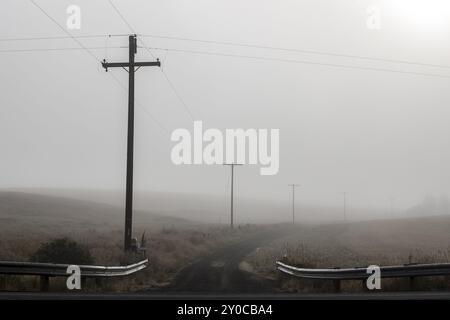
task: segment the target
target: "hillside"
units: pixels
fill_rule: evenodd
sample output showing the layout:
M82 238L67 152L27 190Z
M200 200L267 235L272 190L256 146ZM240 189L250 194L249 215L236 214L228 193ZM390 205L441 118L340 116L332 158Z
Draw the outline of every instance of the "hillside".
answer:
M122 229L125 214L121 207L90 201L73 199L69 198L34 194L21 192L0 192L0 232L2 236L42 234L53 236L66 233L76 233L80 231L97 230L95 231ZM163 216L148 211L136 210L134 214L134 222L136 226L142 226L148 229L160 229L164 227L193 225L193 223L185 219L171 217L167 215Z

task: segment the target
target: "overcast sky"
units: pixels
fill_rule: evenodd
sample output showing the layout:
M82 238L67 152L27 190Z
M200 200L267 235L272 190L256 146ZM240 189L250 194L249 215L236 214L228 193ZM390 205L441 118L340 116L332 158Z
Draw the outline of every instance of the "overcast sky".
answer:
M297 199L305 203L339 205L342 201L342 191L348 191L350 204L385 207L390 197L395 197L397 207L406 207L421 201L424 196L450 194L450 67L434 67L316 54L144 37L145 44L152 47L200 51L321 63L325 65L206 55L174 51L152 50L153 55L161 59L164 71L195 118L203 121L206 128L280 128L280 171L276 176L259 176L259 165L236 168L236 191L239 196L287 201L290 195L287 183L301 183ZM0 188L29 187L123 189L125 181L127 94L87 51L79 50L46 52L0 52L1 87L0 104ZM450 5L443 1L387 1L313 0L305 1L245 0L163 0L113 0L116 6L138 34L191 38L372 57L450 66ZM135 189L148 190L224 194L229 186L229 168L221 166L174 166L170 159L170 133L177 128L192 129L192 120L159 69L146 67L139 70L136 76L136 100ZM81 30L70 30L75 35L129 34L130 30L106 0L35 0L38 4L62 25L66 26L67 6L74 4L81 6ZM0 14L0 38L64 36L64 32L27 0L2 0ZM129 45L126 37L79 39L87 47L100 47L93 51L98 58L113 61L127 61L127 49L111 48ZM12 49L78 47L72 39L43 41L0 42L0 51ZM381 14L381 30L367 29L367 7L377 5ZM340 68L335 64L443 75L448 78L394 72ZM128 75L123 69L110 70L126 87ZM139 48L136 60L154 60L147 51ZM165 129L156 124L149 114L158 120Z

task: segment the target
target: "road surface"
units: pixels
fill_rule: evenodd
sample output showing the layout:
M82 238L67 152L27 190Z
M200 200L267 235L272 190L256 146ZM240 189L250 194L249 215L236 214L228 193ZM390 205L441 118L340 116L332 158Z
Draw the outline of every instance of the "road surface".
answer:
M239 266L246 256L258 248L267 244L285 235L287 231L284 229L277 229L268 231L260 232L238 243L222 248L184 268L178 273L170 285L162 290L163 292L180 293L237 293L241 294L246 293L270 293L274 292L274 284L270 281L255 277L250 273L241 270Z
M376 292L354 293L316 294L218 294L176 294L116 293L103 294L93 293L54 293L32 292L0 292L0 300L102 300L163 300L168 299L188 301L191 300L450 300L450 292Z

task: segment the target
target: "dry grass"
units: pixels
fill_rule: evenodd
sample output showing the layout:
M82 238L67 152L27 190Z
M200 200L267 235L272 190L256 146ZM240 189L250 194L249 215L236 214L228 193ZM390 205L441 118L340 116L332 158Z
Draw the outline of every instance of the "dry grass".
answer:
M326 281L295 278L281 275L274 269L274 261L281 260L293 265L306 268L365 267L373 264L378 265L396 265L408 263L427 263L450 262L450 236L447 228L450 222L450 217L423 218L387 221L379 221L344 224L327 225L312 227L298 227L294 233L268 246L260 248L248 257L246 261L260 276L278 279L278 287L281 292L333 292L333 285L331 281ZM450 280L446 277L425 277L415 279L415 289L429 290L450 289ZM382 279L382 290L390 291L409 290L409 279ZM364 290L361 281L342 281L342 290L350 292Z
M68 237L88 247L97 265L116 265L128 263L139 258L123 255L123 210L115 207L91 202L20 193L9 193L0 193L0 260L27 261L41 244L55 238ZM141 211L136 211L134 219L135 229L134 234L138 236L146 231L146 251L150 262L148 268L138 274L118 280L103 281L101 285L92 281L87 281L84 288L88 290L115 291L124 291L146 289L163 286L184 266L201 256L221 246L235 241L248 233L249 229L228 230L230 228L209 225L195 224L186 220L168 217ZM38 290L39 284L37 277L0 277L0 289L13 290ZM52 290L64 290L65 285L64 279L52 279Z
M232 231L227 228L211 227L204 226L190 229L171 227L158 230L148 234L146 248L149 261L148 268L138 274L117 280L113 279L103 282L101 286L93 282L87 282L85 289L93 291L125 291L147 289L166 285L173 276L184 266L205 254L219 247L230 243L242 237L246 231L240 229ZM93 231L80 234L71 234L72 238L88 247L97 265L115 265L128 263L132 260L140 259L137 257L128 257L123 255L123 236L121 230L113 230L108 232L99 232ZM0 260L28 261L30 256L36 251L40 244L50 240L52 235L38 237L34 236L26 237L2 239L0 243ZM0 287L9 290L37 290L39 283L32 277L2 277L8 280L0 280ZM52 290L64 290L64 280L52 279Z

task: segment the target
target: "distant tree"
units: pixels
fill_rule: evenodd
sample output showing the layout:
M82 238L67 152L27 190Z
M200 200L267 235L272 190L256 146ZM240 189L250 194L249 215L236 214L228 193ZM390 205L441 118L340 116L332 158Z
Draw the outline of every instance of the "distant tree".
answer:
M94 260L87 247L78 243L75 241L66 237L64 238L54 239L46 243L42 244L39 248L31 257L31 261L37 262L50 263L75 264L81 265L86 264L92 264Z

